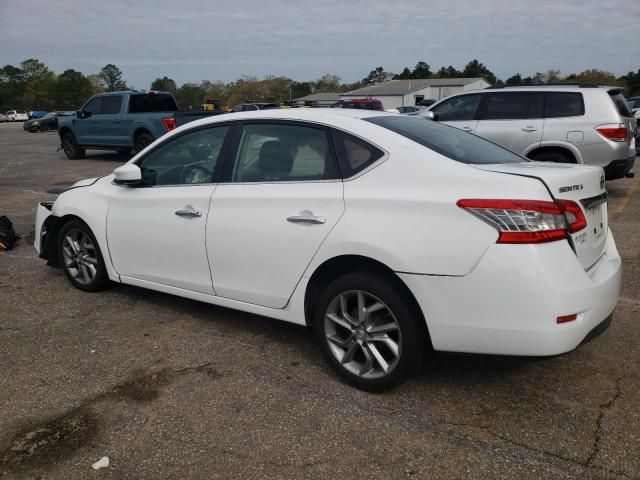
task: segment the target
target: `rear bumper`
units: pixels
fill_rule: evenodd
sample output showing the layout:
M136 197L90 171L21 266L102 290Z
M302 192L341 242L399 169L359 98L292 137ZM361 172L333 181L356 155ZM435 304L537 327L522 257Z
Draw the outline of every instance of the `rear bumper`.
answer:
M630 173L633 168L635 160L635 155L626 159L614 160L604 167L605 175L606 179L609 180L617 179L626 177Z
M561 354L574 349L597 327L611 315L618 301L621 279L621 261L613 237L609 231L604 256L586 273L567 242L561 241L536 245L491 245L472 273L462 277L442 277L421 275L399 274L414 294L424 313L434 349L444 351L506 355L547 356ZM577 314L577 320L559 324L556 317Z

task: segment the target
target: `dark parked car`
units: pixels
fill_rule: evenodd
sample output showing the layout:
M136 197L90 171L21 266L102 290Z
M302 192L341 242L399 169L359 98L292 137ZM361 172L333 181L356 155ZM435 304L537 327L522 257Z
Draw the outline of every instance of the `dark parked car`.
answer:
M380 111L384 110L383 106L380 100L368 98L366 99L359 99L341 100L332 105L331 108L339 108L358 109Z
M239 104L233 107L230 112L233 113L237 112L250 111L262 110L267 109L276 109L280 107L274 103L254 102L245 103Z
M23 128L25 131L36 132L45 132L51 130L58 130L58 121L59 117L66 116L70 116L75 115L75 112L53 112L45 115L45 116L38 118L34 118L23 123Z

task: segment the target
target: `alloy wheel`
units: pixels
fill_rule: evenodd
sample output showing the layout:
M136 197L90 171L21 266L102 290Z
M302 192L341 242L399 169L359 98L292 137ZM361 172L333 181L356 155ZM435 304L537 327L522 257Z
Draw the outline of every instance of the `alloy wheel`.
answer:
M402 346L402 337L399 324L393 313L385 303L370 293L359 290L349 290L338 295L330 302L324 320L324 331L329 348L336 360L350 373L362 378L380 378L389 374L396 366L400 358Z
M64 263L65 267L73 279L80 284L87 285L93 282L96 276L98 267L98 257L97 250L90 237L84 232L78 229L71 229L64 235L62 250Z

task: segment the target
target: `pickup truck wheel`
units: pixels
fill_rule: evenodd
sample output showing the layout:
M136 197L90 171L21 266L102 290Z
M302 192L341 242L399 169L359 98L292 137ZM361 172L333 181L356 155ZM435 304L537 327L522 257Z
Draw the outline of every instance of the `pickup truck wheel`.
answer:
M62 147L67 157L72 160L84 158L86 153L85 149L80 147L73 133L67 132L62 137Z
M154 141L154 139L152 135L148 133L140 133L135 140L135 144L134 148L136 152L140 152Z

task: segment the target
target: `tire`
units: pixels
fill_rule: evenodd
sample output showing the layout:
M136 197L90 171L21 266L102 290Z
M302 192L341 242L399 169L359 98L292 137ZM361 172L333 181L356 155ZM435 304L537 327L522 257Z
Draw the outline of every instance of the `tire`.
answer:
M154 142L154 137L148 133L144 132L137 135L135 139L134 146L134 150L138 153L149 145Z
M89 227L83 222L79 220L71 220L62 226L58 239L58 257L67 278L78 289L89 292L97 292L108 287L110 282L99 246Z
M67 157L72 160L80 159L84 158L86 154L86 150L79 145L76 140L74 134L70 132L65 132L62 137L62 147Z
M48 132L49 130L49 126L47 125L43 125L40 127L40 131L43 132Z
M422 317L415 309L407 293L397 285L396 280L374 272L361 271L347 274L333 281L321 291L314 312L314 325L316 337L326 358L336 371L351 385L367 391L382 391L392 388L404 380L420 365L428 344L426 340ZM377 307L368 314L357 316L359 306L364 304L365 308ZM344 314L345 305L348 315Z
M531 156L530 158L533 160L543 162L566 163L576 163L574 159L568 154L557 151L542 151Z

